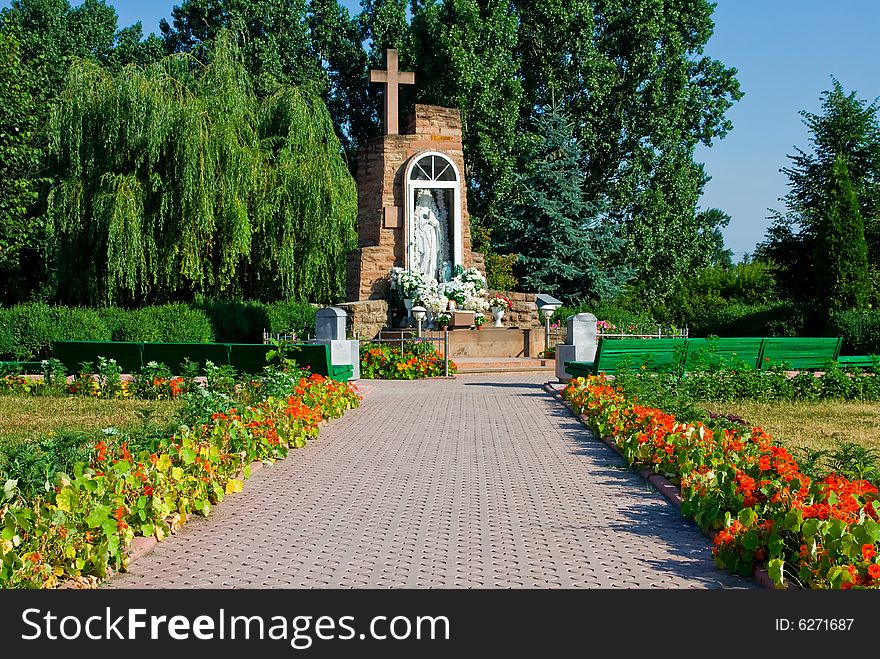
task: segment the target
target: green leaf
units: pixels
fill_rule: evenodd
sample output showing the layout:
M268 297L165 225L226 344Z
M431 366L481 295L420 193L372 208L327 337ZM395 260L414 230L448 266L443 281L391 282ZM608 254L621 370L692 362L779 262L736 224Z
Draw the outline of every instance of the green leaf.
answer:
M806 538L810 538L817 533L819 528L820 522L817 518L809 518L802 523L801 531Z
M89 528L95 528L103 525L106 520L108 520L111 511L110 506L104 505L97 505L90 513L85 520Z
M767 569L770 578L777 587L784 586L785 583L784 578L784 560L776 558L778 559L772 559L767 562Z
M159 458L156 464L156 466L159 470L164 471L168 470L172 465L172 461L169 455L163 453Z
M197 456L196 452L190 448L183 448L180 452L181 458L185 464L192 464Z
M846 524L843 520L835 519L830 521L828 528L827 534L831 537L835 539L839 539L843 537L846 532Z
M740 511L737 517L739 522L745 527L751 526L757 519L757 515L752 508L745 508Z
M791 510L785 515L784 522L784 526L788 531L796 532L799 530L803 520L802 510L796 509L795 510Z
M56 505L65 512L70 513L76 508L78 501L78 496L75 490L69 486L64 486L56 496Z
M121 476L129 473L131 469L131 464L124 460L120 460L113 465L113 470Z

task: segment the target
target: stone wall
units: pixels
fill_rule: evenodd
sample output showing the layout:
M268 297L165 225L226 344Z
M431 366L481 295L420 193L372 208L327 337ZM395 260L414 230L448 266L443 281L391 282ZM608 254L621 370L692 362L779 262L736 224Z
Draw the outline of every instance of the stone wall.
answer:
M367 142L360 149L358 157L358 248L348 258L347 300L352 301L384 298L387 294L387 276L392 267L405 267L405 248L408 238L405 225L405 165L413 157L424 152L433 151L443 153L454 162L463 177L465 172L460 114L458 110L428 105L416 105L414 114L404 121L401 135L386 135ZM475 265L484 273L483 255L473 253L471 247L470 220L467 208L466 183L462 181L461 209L463 267Z
M368 340L376 337L380 331L389 326L390 322L389 313L389 305L387 300L365 300L367 301L348 302L334 305L343 309L348 314L347 325L347 333L350 338L358 337L362 340Z
M490 296L496 293L508 297L512 303L512 309L506 312L502 321L505 325L517 326L522 328L535 327L543 327L543 321L540 317L537 311L536 298L538 294L532 293L526 293L489 290ZM488 322L491 322L491 317L487 313Z

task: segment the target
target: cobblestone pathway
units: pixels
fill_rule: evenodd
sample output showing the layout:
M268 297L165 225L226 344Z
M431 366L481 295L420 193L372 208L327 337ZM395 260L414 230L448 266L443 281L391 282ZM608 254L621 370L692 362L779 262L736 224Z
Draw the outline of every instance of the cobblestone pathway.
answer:
M363 406L321 429L319 439L273 466L258 471L240 494L228 498L205 520L197 518L109 583L109 587L564 587L679 588L752 587L752 582L719 570L713 565L708 540L634 473L621 468L622 461L541 388L548 374L500 374L494 373L420 382L372 382Z

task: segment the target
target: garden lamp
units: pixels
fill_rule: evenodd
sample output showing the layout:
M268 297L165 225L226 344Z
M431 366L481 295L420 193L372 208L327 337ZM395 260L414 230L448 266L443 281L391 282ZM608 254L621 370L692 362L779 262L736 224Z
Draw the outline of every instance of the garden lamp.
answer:
M546 294L538 294L535 301L539 313L545 318L545 355L549 352L550 346L550 319L553 315L562 305L562 301Z
M426 318L427 312L426 308L421 306L414 306L411 311L412 315L415 319L417 323L417 337L420 338L422 337L422 321Z

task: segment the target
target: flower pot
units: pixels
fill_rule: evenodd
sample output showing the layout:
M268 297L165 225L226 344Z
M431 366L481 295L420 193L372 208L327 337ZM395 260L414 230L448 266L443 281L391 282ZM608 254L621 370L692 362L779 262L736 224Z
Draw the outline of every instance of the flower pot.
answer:
M504 315L505 309L502 307L492 307L491 309L492 317L494 321L494 327L503 327L502 323L502 319Z

